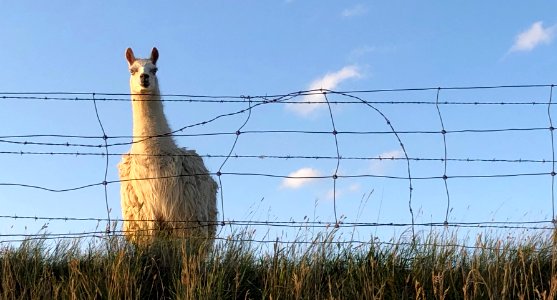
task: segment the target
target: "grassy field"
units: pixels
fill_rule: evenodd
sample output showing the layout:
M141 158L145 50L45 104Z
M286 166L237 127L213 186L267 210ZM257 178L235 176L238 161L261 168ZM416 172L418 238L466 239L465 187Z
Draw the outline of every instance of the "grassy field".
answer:
M550 237L534 236L520 242L510 242L478 237L474 246L466 247L456 245L456 239L430 233L414 241L401 240L394 243L380 243L376 241L360 246L337 242L334 232L324 233L309 244L266 244L270 251L262 251L262 244L238 241L251 238L246 234L236 234L233 239L219 241L207 259L199 259L163 242L147 249L136 249L130 246L120 237L84 245L78 240L47 243L43 240L29 240L16 247L3 246L0 250L0 299L557 299L556 247Z

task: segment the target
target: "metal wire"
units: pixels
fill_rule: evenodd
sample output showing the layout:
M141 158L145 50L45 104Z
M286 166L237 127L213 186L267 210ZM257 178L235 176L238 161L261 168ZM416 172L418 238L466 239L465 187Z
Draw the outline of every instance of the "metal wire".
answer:
M15 240L10 238L30 239L91 238L106 237L107 232L119 237L123 231L111 231L110 227L113 222L134 221L151 222L155 220L124 220L111 217L107 187L112 184L118 184L120 180L108 180L109 157L124 154L108 151L111 147L128 145L146 140L170 136L196 137L215 136L236 136L228 152L200 155L205 158L223 159L217 172L208 174L195 174L164 177L137 179L142 180L160 179L183 176L216 175L219 182L222 220L214 225L211 220L202 221L206 225L254 226L296 228L316 228L403 227L412 229L412 238L416 236L415 227L493 228L497 229L550 230L557 224L555 210L555 163L554 130L551 113L553 89L552 85L533 85L383 89L340 92L320 89L268 96L201 96L182 94L160 95L171 102L222 104L247 103L247 108L217 115L204 121L186 125L170 132L155 136L110 136L105 130L96 103L100 101L130 101L129 94L49 92L43 93L20 93L0 92L0 101L19 100L54 101L92 101L102 135L34 134L12 134L0 136L0 144L76 148L98 148L100 152L60 151L0 151L0 155L33 155L56 156L105 156L104 177L101 181L78 186L58 188L15 182L0 182L0 187L27 188L59 193L104 186L104 196L107 213L107 218L90 218L38 216L0 216L0 219L8 219L33 221L94 222L107 222L107 230L79 233L19 234L19 233L0 235L0 244ZM229 176L244 176L289 179L295 178L333 180L333 205L334 221L324 222L294 221L251 221L225 219L224 208L223 178ZM451 195L447 180L470 179L483 179L534 176L551 176L552 220L493 222L449 222ZM337 217L337 180L355 178L378 178L408 181L408 207L412 222L402 223L345 222ZM497 134L507 132L550 132L552 158L513 158L449 157L447 136L461 134ZM447 130L441 109L442 105L469 105L474 106L513 105L546 105L549 127L479 128L464 128ZM252 115L262 106L273 104L303 104L312 105L327 104L332 130L244 130ZM233 154L241 136L254 135L293 134L310 135L330 135L334 136L336 156L292 154ZM247 172L223 171L229 159L333 160L337 163L332 173L318 176L291 176L272 172ZM418 180L443 180L445 187L447 205L444 222L416 223L413 209L413 182ZM341 156L338 135L392 135L399 145L405 157ZM440 90L532 89L533 88L550 88L549 100L501 101L440 101ZM380 105L435 105L441 130L397 130ZM372 110L386 123L388 130L360 131L342 131L337 127L331 104L348 105L359 105ZM448 174L448 162L472 163L551 164L551 171L474 174ZM407 177L365 173L339 173L340 163L349 160L376 161L389 160L406 162ZM402 138L408 135L439 135L443 136L443 157L413 157L409 155ZM245 114L245 120L235 131L186 133L190 129L204 126L215 121ZM419 91L436 91L436 101L418 101L411 99L387 101L367 98L378 93L400 94ZM443 166L442 174L427 176L413 176L411 162L440 162ZM325 101L303 101L304 96L322 95ZM275 240L249 240L257 242L277 243ZM328 98L333 95L347 101L337 101ZM122 143L117 139L134 139ZM364 241L348 241L357 243L370 244ZM302 241L290 241L294 243L305 243ZM133 154L150 156L154 154ZM188 224L189 228L196 224Z

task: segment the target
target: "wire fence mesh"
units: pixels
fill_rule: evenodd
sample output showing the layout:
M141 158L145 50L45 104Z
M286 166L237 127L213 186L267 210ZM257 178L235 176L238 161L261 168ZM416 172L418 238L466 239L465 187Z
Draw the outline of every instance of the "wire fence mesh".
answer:
M459 87L347 91L313 90L268 96L221 96L166 94L161 97L166 104L176 106L179 112L192 112L191 104L208 106L197 120L187 123L181 119L173 131L157 136L135 136L113 133L112 113L104 115L100 105L130 102L130 94L49 92L0 93L0 106L6 108L23 103L72 103L86 107L91 104L97 124L96 135L90 127L87 134L60 133L52 134L32 125L25 133L3 121L0 137L0 159L7 161L32 157L63 162L67 158L102 158L102 166L96 159L95 171L102 171L98 180L74 184L49 180L34 182L11 180L14 169L4 166L0 180L0 191L4 208L0 220L24 222L58 222L74 230L83 226L83 232L57 232L23 233L4 228L0 234L0 243L8 243L31 239L103 238L125 234L117 225L126 221L115 214L119 200L113 189L121 182L114 177L110 159L126 155L125 148L142 141L170 136L179 139L220 139L219 144L199 156L211 161L210 175L217 179L219 186L219 221L213 224L222 228L250 228L331 229L405 228L413 238L419 228L457 228L521 230L549 233L555 229L555 157L552 96L554 85L532 85ZM252 189L254 179L268 178L288 182L326 181L330 188L330 219L322 220L318 217L300 219L284 214L277 218L263 219L243 218L227 212L243 189ZM456 203L464 197L467 189L475 188L479 179L485 193L499 184L487 180L514 178L507 186L522 186L532 198L523 200L541 203L545 213L519 220L513 215L502 221L493 220L467 221L451 218ZM407 215L403 218L401 208L396 219L406 218L406 221L377 221L368 216L348 218L338 210L339 196L347 191L340 188L340 181L350 182L356 180L381 180L385 182L398 182L398 200L405 198ZM56 193L84 190L93 192L94 187L102 187L102 193L95 192L93 197L103 199L105 216L56 215L56 201L47 204L53 209L42 215L15 213L6 210L9 201L25 202L29 190ZM328 171L301 173L290 172L270 164L257 165L263 161L272 161L277 164L292 163L300 169L310 162L328 163ZM424 194L437 194L436 200L443 198L444 205L434 204L442 214L431 214L432 222L416 221L423 218ZM309 143L276 153L272 146L257 148L275 139L280 143L290 139ZM353 141L362 138L376 140L392 151L368 150ZM382 170L380 163L399 162L398 173ZM278 239L270 239L264 234L261 238L247 239L251 242L276 243ZM316 241L284 238L283 243L312 243ZM351 237L338 242L367 244L374 241L356 240ZM318 109L323 110L320 123L311 114ZM329 146L312 144L314 137L327 142ZM438 185L424 187L421 182L441 183L441 197ZM378 166L374 168L353 167L352 163ZM418 207L416 203L416 189L418 185L421 192ZM180 222L188 228L204 225ZM269 193L277 193L277 186L268 186ZM501 198L514 197L510 194L499 194ZM149 156L154 154L135 153L130 155ZM83 224L93 222L95 230ZM524 149L513 148L518 142ZM91 169L78 171L92 174ZM360 116L352 120L352 112ZM221 234L216 239L227 239ZM74 131L84 129L77 125ZM546 190L540 193L539 186ZM204 174L178 175L196 176Z

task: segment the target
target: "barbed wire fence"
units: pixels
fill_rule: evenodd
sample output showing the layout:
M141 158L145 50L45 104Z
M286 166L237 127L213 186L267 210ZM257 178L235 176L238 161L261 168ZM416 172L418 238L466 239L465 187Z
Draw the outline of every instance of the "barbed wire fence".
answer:
M553 232L557 223L555 217L555 152L552 107L553 84L541 85L526 85L362 90L354 91L310 90L278 95L252 96L219 96L170 94L162 95L163 101L187 105L193 103L205 103L215 105L234 104L245 105L244 108L215 115L202 121L186 125L163 135L138 137L122 135L110 135L103 123L97 104L105 102L130 102L130 94L104 93L71 93L67 92L19 93L0 92L0 104L10 105L10 101L40 101L92 103L100 130L98 135L43 134L39 133L20 135L16 134L0 136L0 155L38 156L51 157L55 156L104 157L103 179L81 185L58 188L21 182L0 182L0 189L18 188L33 189L55 193L62 193L87 189L100 186L104 187L104 199L107 217L41 216L2 214L0 219L34 221L93 222L106 225L106 229L74 233L65 232L36 234L14 233L0 234L0 244L37 239L54 240L84 238L105 238L109 236L123 236L125 232L114 227L114 223L139 220L125 220L111 215L108 186L120 184L120 180L109 180L109 158L127 154L111 150L119 146L129 146L135 143L171 135L177 137L233 137L233 141L227 150L220 153L200 154L204 159L221 159L220 166L209 175L216 177L219 184L219 220L214 225L222 227L305 228L327 229L396 227L410 229L413 242L417 234L416 228L472 228L519 229ZM333 220L324 221L268 220L241 220L228 218L225 209L227 190L226 177L247 177L301 180L331 180ZM451 202L453 194L449 181L457 179L522 178L527 177L551 177L550 197L547 201L551 210L551 218L522 221L513 220L496 221L459 222L450 220ZM343 220L337 211L337 181L341 179L349 180L358 178L402 181L407 183L406 194L409 222L355 222ZM547 132L551 147L551 158L508 158L462 157L450 156L448 137L459 134ZM547 126L492 128L474 128L448 129L443 108L451 106L482 107L488 106L513 107L542 106L547 108ZM235 150L245 135L296 134L330 136L334 146L334 155L308 154L236 154ZM325 107L331 127L320 130L264 129L252 130L246 129L259 108L273 105L304 105ZM294 160L326 160L335 162L331 174L304 176L278 173L271 169L261 172L243 172L226 169L231 158L241 160L255 159ZM435 222L416 222L414 202L414 186L416 181L441 181L444 187L445 203L443 220ZM381 106L405 106L409 105L434 107L437 115L439 130L400 130ZM343 155L343 144L340 137L389 135L397 144L402 155L385 157L363 153L359 155ZM535 100L479 101L473 100L443 101L443 92L459 91L526 90L535 89L546 91L547 98ZM477 174L451 174L449 167L451 163L470 163L549 164L550 168L542 171ZM341 130L333 106L356 105L370 110L368 117L380 120L387 130ZM406 165L404 175L393 175L369 172L353 173L340 172L342 163L349 161L387 161L400 161ZM410 135L424 136L428 135L439 136L442 141L442 157L413 156L405 139ZM233 130L197 133L188 131L214 122L245 115L241 124ZM435 92L434 100L386 100L377 94L400 95L414 92ZM442 164L442 173L435 175L416 175L414 164L418 162L437 162ZM394 242L347 239L336 243L361 244L390 244ZM237 242L276 243L277 239L240 238ZM316 240L300 240L280 240L281 243L314 244ZM184 228L194 228L202 225L198 222L182 221ZM32 146L50 147L50 151L38 151L25 149ZM20 150L7 149L1 145L17 146ZM79 140L79 142L59 142L59 139ZM230 237L217 236L216 240L230 240ZM118 139L130 139L130 142L117 142ZM128 154L147 156L151 154ZM148 223L155 220L140 220ZM465 248L476 246L460 245ZM62 152L59 148L69 149ZM195 176L203 174L178 176Z

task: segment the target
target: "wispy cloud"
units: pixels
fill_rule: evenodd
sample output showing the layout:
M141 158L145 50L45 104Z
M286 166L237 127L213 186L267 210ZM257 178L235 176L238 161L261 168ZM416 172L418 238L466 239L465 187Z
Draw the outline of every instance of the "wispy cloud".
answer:
M545 28L542 21L538 21L531 25L531 27L524 31L520 33L516 36L515 41L509 52L524 52L531 51L535 48L542 44L547 44L551 43L557 33L557 25L550 26Z
M358 77L360 76L359 70L356 66L352 65L351 66L347 66L336 72L326 74L326 75L321 78L316 80L310 85L310 89L333 89L337 87L341 82L351 78Z
M358 47L352 50L349 55L350 58L358 58L364 56L377 50L377 47L367 45L365 46Z
M302 168L287 175L290 178L286 178L282 181L281 188L296 189L301 188L301 187L310 183L317 179L313 177L321 176L321 173L317 170L312 168L306 167L307 168Z
M349 194L358 192L362 189L361 188L360 184L356 183L354 183L345 188L337 188L336 191L333 189L328 190L326 194L325 199L329 200L338 199L343 196Z
M366 14L368 10L366 6L362 4L357 4L357 5L344 9L341 14L342 17L347 18L358 16L360 16Z
M333 90L342 82L352 78L356 78L361 76L359 69L354 65L349 65L336 72L328 73L322 77L313 81L308 88L308 90L317 90L321 89L328 90ZM316 102L321 102L325 101L323 95L319 94L309 95L302 98L301 102L308 102L310 103L294 104L291 103L286 105L286 108L302 116L308 116L320 108L326 105L323 103L319 103L313 104Z
M376 175L385 175L387 168L388 164L389 164L395 159L401 158L404 157L404 152L400 149L396 150L394 150L385 152L380 154L376 157L377 159L372 162L371 167L371 172Z

